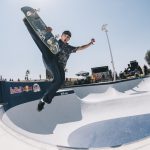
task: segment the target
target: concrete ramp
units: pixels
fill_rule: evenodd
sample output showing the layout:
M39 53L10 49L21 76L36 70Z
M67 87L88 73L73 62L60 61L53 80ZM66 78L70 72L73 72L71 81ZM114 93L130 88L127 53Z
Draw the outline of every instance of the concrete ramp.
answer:
M149 98L150 94L136 95L129 95L119 92L112 88L109 88L105 93L99 94L92 94L88 96L83 99L79 99L74 93L55 97L52 104L46 106L44 110L40 113L36 111L36 108L38 101L31 102L14 107L6 112L3 116L2 119L5 124L17 132L27 137L46 144L61 145L69 147L84 148L114 147L123 145L128 144L135 141L144 139L150 135L150 130L149 126L150 122L150 111L149 107L150 103Z
M150 77L146 77L148 78L141 78L141 81L133 88L126 91L127 94L140 94L150 92Z
M134 89L140 90L144 91L142 90L149 91L150 91L150 77L146 77L148 78L143 78L141 81Z
M71 87L80 98L83 98L89 95L90 94L96 93L100 94L98 93L103 93L107 91L109 87L110 88L111 87L115 89L120 92L123 92L130 91L130 93L135 93L137 89L135 88L138 88L138 90L145 91L149 91L149 84L150 80L149 77L150 79L149 75L148 77L140 78L127 79L123 80L118 80L115 82L112 81L108 82L104 82L89 84L79 85L75 85Z
M61 150L68 149L102 149L131 150L137 149L146 150L150 149L150 125L150 108L149 110L150 102L150 93L148 87L148 85L144 86L149 81L148 78L144 81L143 81L133 88L140 88L141 92L143 88L147 88L147 92L142 92L138 94L133 94L126 92L122 92L118 90L120 85L120 90L123 83L115 83L118 85L107 85L108 87L105 91L101 93L95 92L89 92L85 97L81 99L73 92L67 92L72 90L67 89L59 91L59 96L55 96L55 97L50 105L46 105L45 109L41 112L37 112L36 108L39 100L33 101L18 105L14 106L6 111L1 107L0 135L0 144L6 148L10 149L10 146L2 144L1 141L4 137L5 140L14 141L14 138L19 139L15 143L23 145L30 150L39 149L57 149ZM81 92L84 92L84 88L82 91L80 86ZM10 142L10 145L14 144ZM88 88L86 85L86 89Z
M58 96L54 99L50 105L46 105L45 109L41 112L39 112L36 110L39 100L36 101L23 104L8 110L3 117L3 121L7 122L7 124L9 120L10 123L13 122L13 124L17 126L22 129L32 133L41 134L52 134L55 128L58 124L62 124L70 122L73 122L81 120L82 116L81 115L81 108L80 101L76 98L75 94L70 94L66 96L62 95L63 96Z
M136 141L143 139L150 136L150 114L146 114L146 115L133 116L129 117L124 117L115 119L111 119L97 122L91 123L81 127L70 134L69 138L69 142L68 140L70 146L74 147L78 145L78 147L90 147L94 148L107 147L121 147L122 145L129 144Z
M150 135L150 111L149 107L150 103L150 93L145 93L138 95L129 95L125 93L120 92L115 89L111 87L104 93L98 94L90 94L82 100L82 114L83 120L82 118L83 125L78 128L72 132L69 136L68 141L69 145L74 147L76 144L79 147L90 147L94 148L107 147L119 147L139 141L149 137Z
M39 100L19 105L10 109L4 113L2 119L5 124L14 130L30 138L35 139L42 142L52 144L51 138L53 138L54 134L55 128L61 124L69 123L70 122L74 122L78 121L82 119L81 110L81 102L74 93L73 93L65 95L57 96L56 96L50 105L46 105L45 109L41 112L39 112L36 110Z

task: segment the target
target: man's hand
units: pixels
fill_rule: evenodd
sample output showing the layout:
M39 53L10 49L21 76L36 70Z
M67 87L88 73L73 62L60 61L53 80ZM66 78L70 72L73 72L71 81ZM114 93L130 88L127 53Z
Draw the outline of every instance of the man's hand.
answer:
M46 30L48 32L52 32L52 28L51 27L47 27Z
M92 45L93 43L94 45L95 40L93 37L91 40Z

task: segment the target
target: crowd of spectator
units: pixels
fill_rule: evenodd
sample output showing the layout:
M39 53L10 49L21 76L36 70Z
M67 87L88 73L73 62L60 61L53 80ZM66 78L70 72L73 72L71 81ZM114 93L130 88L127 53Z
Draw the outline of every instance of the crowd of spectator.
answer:
M144 65L141 69L141 66L139 65L133 67L131 64L128 64L127 68L125 68L123 72L122 70L119 75L119 78L122 79L126 79L132 77L138 77L145 76L149 74L149 70L147 66L148 65Z
M82 78L78 79L80 78L73 79L69 78L70 79L66 78L65 85L69 86L70 85L78 85L94 83L106 82L113 81L114 77L113 78L113 74L111 70L107 71L109 72L103 72L95 74L85 76L85 74ZM131 63L127 65L127 67L123 70L125 71L121 71L118 75L117 72L115 73L116 77L116 80L128 79L132 78L136 78L146 76L149 74L150 74L150 70L147 65L145 65L142 67L139 65L137 61L131 61Z

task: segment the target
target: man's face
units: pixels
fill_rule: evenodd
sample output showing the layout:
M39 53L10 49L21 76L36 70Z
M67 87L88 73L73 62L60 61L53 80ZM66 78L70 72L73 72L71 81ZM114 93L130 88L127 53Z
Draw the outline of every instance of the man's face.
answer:
M61 36L61 40L65 43L68 43L69 39L70 41L70 36L66 34L62 34Z

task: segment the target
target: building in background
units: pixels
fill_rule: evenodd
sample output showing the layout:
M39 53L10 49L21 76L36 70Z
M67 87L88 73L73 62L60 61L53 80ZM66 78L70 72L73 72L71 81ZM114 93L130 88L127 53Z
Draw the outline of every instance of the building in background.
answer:
M91 68L92 73L92 77L95 83L96 82L100 82L112 80L112 74L111 70L109 70L108 66L100 66L102 67L97 67Z

